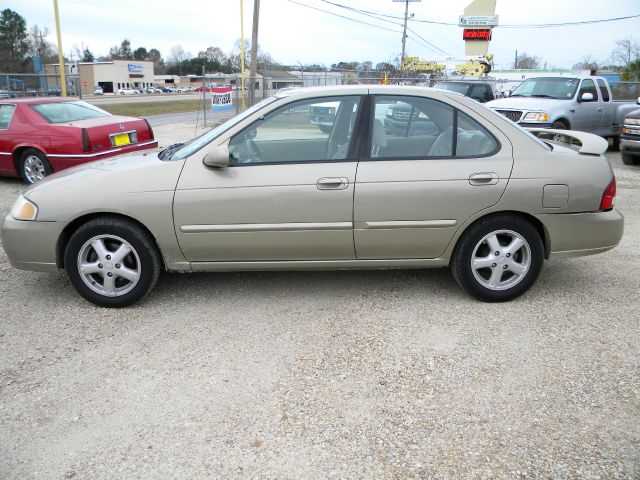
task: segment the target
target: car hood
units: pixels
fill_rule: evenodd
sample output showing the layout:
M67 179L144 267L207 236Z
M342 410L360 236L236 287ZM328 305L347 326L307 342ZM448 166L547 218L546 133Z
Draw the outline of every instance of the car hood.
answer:
M49 221L68 220L70 216L99 211L107 211L129 213L132 207L131 198L156 192L174 192L184 160L170 161L159 160L157 150L140 154L118 156L84 164L56 173L33 185L26 190L24 195L39 206L38 220Z
M566 100L562 100L530 97L510 97L491 101L484 104L491 109L509 109L518 110L541 111L545 111L557 107L560 103Z

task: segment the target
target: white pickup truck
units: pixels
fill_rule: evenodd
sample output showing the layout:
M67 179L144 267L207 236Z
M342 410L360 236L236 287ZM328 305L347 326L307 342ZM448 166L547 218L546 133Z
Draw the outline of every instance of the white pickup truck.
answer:
M606 138L613 137L614 147L618 147L621 130L625 116L633 110L638 108L639 98L637 102L629 101L618 101L613 99L610 87L605 78L594 76L583 76L579 77L540 77L527 79L521 84L506 98L495 100L485 104L523 127L567 129L589 132Z

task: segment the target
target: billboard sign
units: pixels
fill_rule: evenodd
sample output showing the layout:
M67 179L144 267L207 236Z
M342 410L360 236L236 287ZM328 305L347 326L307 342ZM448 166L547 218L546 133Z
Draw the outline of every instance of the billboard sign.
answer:
M491 27L498 26L498 15L488 15L486 16L459 16L459 27Z
M491 41L491 29L466 29L466 27L463 31L463 40L468 41L482 40L487 41Z
M137 64L129 63L128 66L128 71L131 73L143 73L143 67L141 64Z

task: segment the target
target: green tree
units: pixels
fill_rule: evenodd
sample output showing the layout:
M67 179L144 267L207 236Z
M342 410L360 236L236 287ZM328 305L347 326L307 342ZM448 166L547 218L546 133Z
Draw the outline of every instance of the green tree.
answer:
M630 62L623 70L621 74L621 80L626 81L636 82L640 82L640 58Z
M136 60L147 60L148 56L148 52L146 48L144 47L139 47L133 51L133 58Z
M29 51L29 40L26 27L26 22L24 18L16 12L10 9L5 9L0 14L0 66L0 70L8 72L24 72L27 67L27 55Z
M83 62L94 62L95 58L93 54L88 48L89 47L85 47L83 50L81 60Z

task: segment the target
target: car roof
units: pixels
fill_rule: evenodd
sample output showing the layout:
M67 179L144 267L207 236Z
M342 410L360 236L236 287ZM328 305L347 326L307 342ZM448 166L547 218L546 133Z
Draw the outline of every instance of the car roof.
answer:
M277 98L300 99L328 96L350 95L364 95L368 94L385 95L422 95L434 98L444 98L440 95L445 92L448 94L453 92L421 86L387 85L373 84L361 84L359 85L349 85L297 88L285 88L277 91L274 95Z
M24 98L20 98L6 99L0 100L0 104L24 104L31 105L35 104L54 103L59 103L75 101L80 100L75 97L26 97Z

